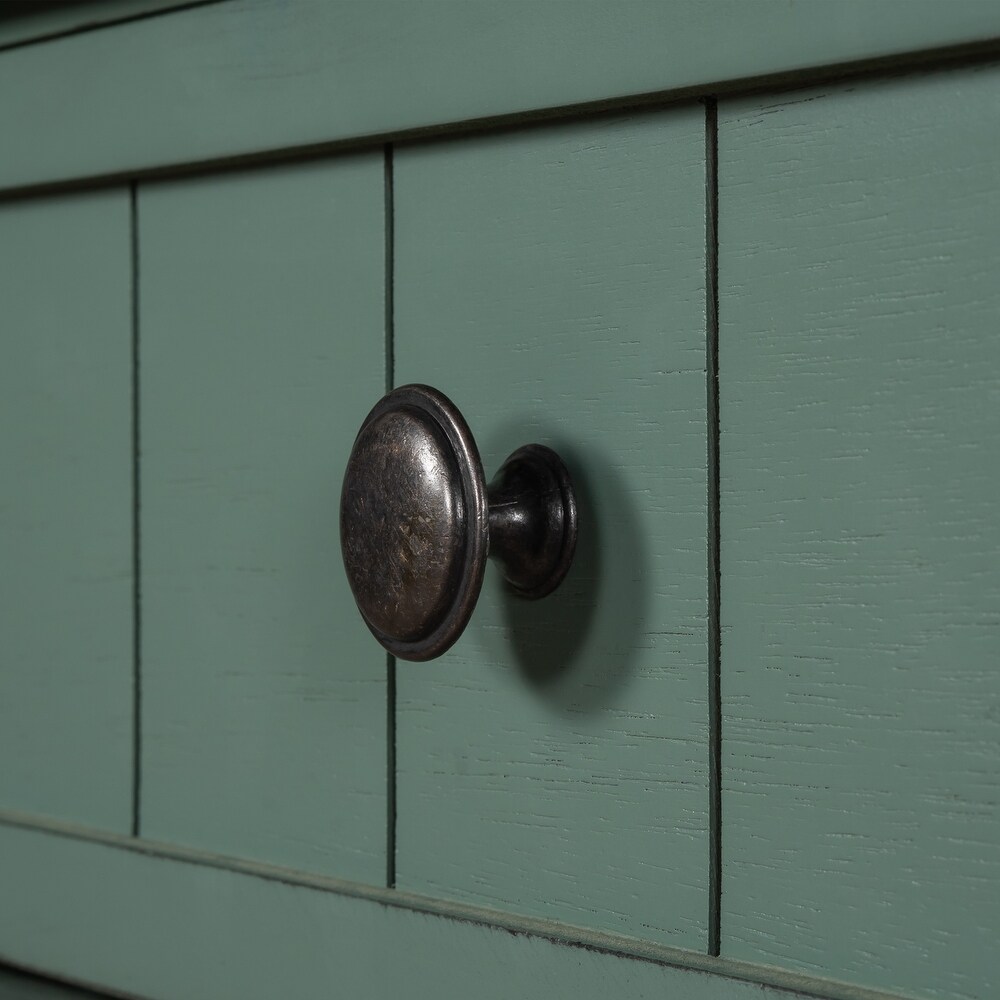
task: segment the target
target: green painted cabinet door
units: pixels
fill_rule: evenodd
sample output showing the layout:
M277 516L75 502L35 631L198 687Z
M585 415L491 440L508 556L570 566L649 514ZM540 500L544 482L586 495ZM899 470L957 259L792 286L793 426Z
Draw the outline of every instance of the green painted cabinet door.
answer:
M340 563L337 512L340 480L355 433L355 415L384 391L384 167L380 152L308 165L139 187L142 687L141 831L151 838L382 885L386 869L386 745L385 658L357 616Z
M3 317L0 363L0 808L59 818L128 833L132 823L133 692L132 403L131 248L129 200L127 189L0 205L0 308Z
M706 565L705 112L699 104L675 110L401 148L395 156L395 382L428 381L450 395L470 421L489 477L513 449L532 440L548 444L565 456L580 493L580 542L574 567L559 591L537 604L509 596L492 568L468 631L448 654L427 664L399 663L397 686L397 879L400 887L705 951L709 908L707 592Z
M986 1000L1000 994L1000 518L1000 6L965 0L695 2L499 4L229 0L224 3L103 2L123 23L98 29L92 13L36 4L65 26L49 39L0 32L0 962L151 1000L296 997L771 998ZM567 459L580 500L580 548L563 587L536 604L511 597L492 566L470 626L449 653L429 663L392 662L361 623L342 568L337 520L341 480L358 425L389 385L430 382L466 414L489 477L517 446L542 441Z
M1000 520L996 512L1000 477L1000 72L984 69L875 83L862 87L729 102L719 108L719 216L724 794L723 953L919 996L985 998L1000 989L995 945L1000 919L1000 671Z

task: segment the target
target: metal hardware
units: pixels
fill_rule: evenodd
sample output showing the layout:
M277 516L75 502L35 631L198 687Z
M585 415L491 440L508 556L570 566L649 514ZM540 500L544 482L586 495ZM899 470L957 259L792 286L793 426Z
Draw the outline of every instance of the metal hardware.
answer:
M442 654L458 639L469 621L481 589L487 556L495 557L514 593L533 600L551 593L565 577L573 557L577 533L576 502L570 476L563 462L551 449L539 444L526 445L510 455L487 487L477 446L461 413L447 397L429 386L409 385L390 392L370 412L357 435L344 478L340 518L342 552L349 582L362 617L380 644L403 660L428 660Z

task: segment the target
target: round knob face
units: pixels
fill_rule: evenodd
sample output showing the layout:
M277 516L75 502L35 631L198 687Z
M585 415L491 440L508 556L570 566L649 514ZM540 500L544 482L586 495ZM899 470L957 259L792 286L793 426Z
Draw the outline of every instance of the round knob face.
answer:
M442 654L461 634L473 610L481 587L488 544L486 495L481 464L471 434L457 410L443 395L425 386L406 386L387 395L369 414L357 436L345 476L341 501L341 537L345 568L357 604L372 633L388 650L405 659L424 660Z
M356 595L365 595L364 616L380 632L411 642L433 630L446 613L463 571L466 543L461 479L452 450L441 429L418 412L408 408L384 413L363 428L354 447L349 468L351 488L344 493L342 511L345 563Z

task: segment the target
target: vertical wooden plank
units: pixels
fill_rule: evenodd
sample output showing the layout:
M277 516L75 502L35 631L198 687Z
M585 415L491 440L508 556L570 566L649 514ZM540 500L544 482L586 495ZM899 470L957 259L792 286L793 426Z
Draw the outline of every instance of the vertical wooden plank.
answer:
M864 87L725 102L719 112L724 781L723 954L782 965L917 996L987 997L1000 987L995 951L1000 917L1000 574L997 505L1000 428L1000 183L1000 72L990 69L893 80Z
M126 833L130 825L132 760L131 361L129 204L126 191L106 192L0 206L0 300L3 312L3 350L0 365L0 670L0 807L57 816Z
M338 516L340 481L359 419L384 386L383 176L382 155L368 154L321 163L140 188L141 272L143 720L142 832L150 836L323 873L382 883L385 869L386 802L385 658L357 616L339 555Z
M453 651L428 664L398 665L398 885L520 912L705 949L708 895L706 552L704 111L697 105L667 113L625 117L400 149L396 157L396 382L427 381L453 396L477 436L488 477L514 448L531 441L547 443L564 455L579 486L580 543L574 568L559 592L535 604L507 596L492 568L472 623Z

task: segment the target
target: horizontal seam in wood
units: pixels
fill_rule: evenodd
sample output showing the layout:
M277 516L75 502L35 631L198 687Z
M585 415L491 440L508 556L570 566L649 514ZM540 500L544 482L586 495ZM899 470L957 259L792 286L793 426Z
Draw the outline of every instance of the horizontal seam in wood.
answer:
M146 1000L138 994L117 990L111 987L103 987L94 982L78 979L39 967L9 959L0 952L0 973L11 972L43 981L39 984L42 988L55 984L65 985L76 990L86 991L86 995L73 1000L126 1000Z
M44 44L61 39L112 28L122 25L189 11L198 8L218 4L229 0L181 0L176 5L159 9L123 15L116 18L85 23L66 28L44 32L0 45L0 54L14 50Z
M872 81L996 62L1000 59L1000 36L980 41L730 80L704 83L665 90L507 114L247 152L157 166L127 169L44 182L0 187L0 203L112 187L134 182L187 178L309 161L339 155L380 152L387 143L399 145L550 126L560 122L631 113L650 112L709 97L730 99L760 93L777 93L866 79Z
M827 1000L911 1000L907 996L811 976L777 967L729 959L539 918L502 912L484 907L326 876L120 834L8 810L0 810L0 826L18 828L44 835L85 842L168 861L185 863L301 888L316 890L412 911L544 939L562 945L755 984Z

